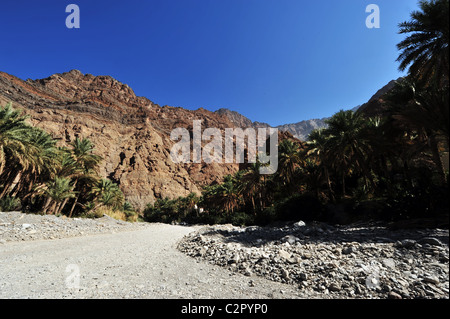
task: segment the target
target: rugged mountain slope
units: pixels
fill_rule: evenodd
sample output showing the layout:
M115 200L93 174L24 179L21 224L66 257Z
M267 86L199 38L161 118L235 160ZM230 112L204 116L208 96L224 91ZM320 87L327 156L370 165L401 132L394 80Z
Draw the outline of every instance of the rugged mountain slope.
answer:
M166 197L172 198L186 195L191 192L200 193L202 186L220 181L224 175L236 172L239 168L238 164L199 163L175 164L170 157L170 150L175 142L170 139L170 134L173 129L179 127L186 128L192 132L193 120L202 120L202 128L211 127L222 129L237 127L270 127L265 123L254 122L237 112L224 109L213 112L200 108L194 111L184 109L180 107L160 106L144 97L138 97L129 86L118 81L109 76L95 76L74 70L61 74L56 74L44 79L25 81L0 71L0 106L12 101L14 107L21 109L30 116L32 124L44 129L60 140L61 145L66 145L77 137L88 138L95 144L96 152L104 158L100 172L103 177L107 177L117 182L127 198L136 208L141 210L149 203L153 203L156 199ZM311 130L325 126L324 119L317 119L279 126L279 138L296 138L304 140ZM361 107L367 114L379 101L379 97L393 86L393 81L374 95L370 101Z
M22 110L31 117L32 124L44 129L55 137L61 139L60 144L66 145L77 137L90 139L95 145L96 152L104 158L100 172L103 177L108 177L117 182L128 200L137 208L142 210L146 204L166 196L171 198L186 195L190 192L199 192L202 186L220 180L224 175L237 171L238 164L175 164L170 157L170 150L174 142L170 138L170 132L177 127L192 128L192 122L196 119L202 120L202 126L219 128L234 127L228 118L203 109L191 111L180 108L158 106L146 98L136 96L130 87L108 76L94 76L74 70L66 73L52 75L46 79L25 81L0 71L0 104L4 105L8 102L12 102L14 107Z
M383 108L383 102L384 104L383 95L384 95L390 91L394 87L397 82L402 80L403 78L401 77L396 80L391 81L386 85L375 93L368 102L362 105L358 110L368 116L375 116L380 114Z

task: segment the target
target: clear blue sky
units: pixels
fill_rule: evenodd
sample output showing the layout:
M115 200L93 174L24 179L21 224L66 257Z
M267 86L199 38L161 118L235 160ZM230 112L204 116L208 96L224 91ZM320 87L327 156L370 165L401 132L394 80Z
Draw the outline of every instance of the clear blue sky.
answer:
M32 0L28 1L2 0L0 6L0 70L25 79L35 79L75 69L95 75L109 75L130 86L138 96L144 96L161 105L179 106L191 109L202 107L213 111L225 107L239 112L253 120L276 125L329 116L341 109L349 109L365 102L380 88L391 80L399 77L396 45L404 36L398 35L398 23L409 19L410 12L417 9L417 0L137 0L118 1L90 0ZM66 6L72 2L80 7L81 29L66 29ZM366 6L373 3L380 7L381 28L377 29L366 29Z

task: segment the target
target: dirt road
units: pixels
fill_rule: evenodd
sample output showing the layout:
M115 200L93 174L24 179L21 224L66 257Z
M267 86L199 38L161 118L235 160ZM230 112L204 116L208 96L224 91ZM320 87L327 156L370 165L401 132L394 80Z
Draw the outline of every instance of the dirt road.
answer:
M185 235L196 229L192 227L176 226L161 224L150 224L143 229L109 234L103 234L59 239L16 242L7 242L0 245L0 298L96 298L100 299L119 298L176 298L218 298L223 299L234 298L301 298L300 292L296 287L274 282L255 276L250 277L228 271L220 267L197 261L176 250L176 243Z

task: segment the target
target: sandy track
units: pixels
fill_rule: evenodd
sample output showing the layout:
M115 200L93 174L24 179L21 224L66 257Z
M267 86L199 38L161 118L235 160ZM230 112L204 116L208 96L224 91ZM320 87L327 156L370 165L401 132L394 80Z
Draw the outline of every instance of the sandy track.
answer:
M300 292L296 287L274 282L255 276L249 277L228 271L220 267L197 261L176 250L176 243L196 228L161 224L149 224L145 229L115 233L49 240L11 242L0 245L0 298L96 298L100 299L119 298L201 298L232 299L241 298L301 298Z

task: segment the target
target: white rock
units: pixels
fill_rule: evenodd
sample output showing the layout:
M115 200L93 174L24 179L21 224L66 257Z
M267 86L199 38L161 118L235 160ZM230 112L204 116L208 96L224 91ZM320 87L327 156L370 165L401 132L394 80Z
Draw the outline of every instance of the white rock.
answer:
M284 250L280 250L278 253L279 257L284 258L286 260L290 259L291 255L292 254Z
M387 268L394 269L396 265L394 259L390 258L387 258L382 260L382 264Z
M298 240L299 242L299 238L292 235L287 235L285 236L280 240L285 243L289 243L290 245L294 245Z
M305 222L300 220L300 221L297 222L293 224L293 226L298 228L305 227L306 225L306 223Z

